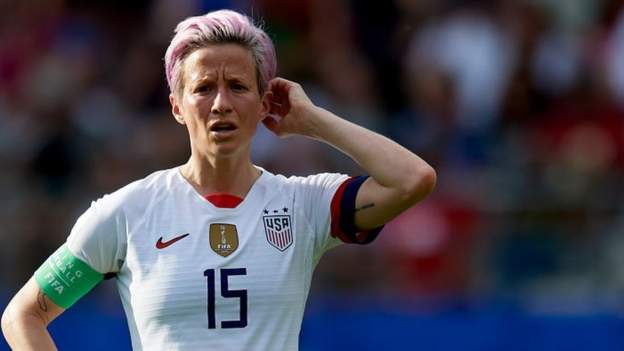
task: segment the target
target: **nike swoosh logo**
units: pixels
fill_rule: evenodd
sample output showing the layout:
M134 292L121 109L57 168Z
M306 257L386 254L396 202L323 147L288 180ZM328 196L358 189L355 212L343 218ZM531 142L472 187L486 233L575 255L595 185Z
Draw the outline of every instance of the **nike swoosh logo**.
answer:
M184 238L191 234L190 233L186 233L186 234L181 235L167 241L163 242L162 239L164 238L160 237L156 243L156 248L159 249L163 249Z

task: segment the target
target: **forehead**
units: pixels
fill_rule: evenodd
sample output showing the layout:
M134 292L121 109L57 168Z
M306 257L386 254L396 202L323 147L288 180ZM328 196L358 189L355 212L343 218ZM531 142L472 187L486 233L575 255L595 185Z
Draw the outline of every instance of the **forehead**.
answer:
M216 44L210 45L194 50L184 61L183 70L188 81L192 81L216 75L235 76L240 79L244 79L255 80L255 74L256 70L254 61L250 51L241 45L240 44Z

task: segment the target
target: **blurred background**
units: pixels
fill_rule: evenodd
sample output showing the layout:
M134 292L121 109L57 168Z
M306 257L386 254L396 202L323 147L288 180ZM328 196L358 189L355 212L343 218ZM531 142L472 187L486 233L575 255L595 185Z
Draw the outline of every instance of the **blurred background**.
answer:
M327 253L317 269L302 331L301 350L383 349L466 350L624 350L624 108L624 4L618 0L399 0L389 1L325 0L191 0L129 1L40 1L0 1L0 304L0 308L66 238L75 220L95 199L151 172L185 163L189 153L186 131L171 118L162 59L176 24L184 18L220 8L237 9L264 23L277 48L279 75L300 82L314 102L350 120L391 137L432 163L439 175L436 193L386 226L377 242L365 247L344 246ZM105 282L51 325L60 349L113 349L130 350L127 326L113 282ZM328 170L358 174L362 171L350 160L327 146L298 137L280 140L260 126L254 144L254 162L276 173L304 175Z

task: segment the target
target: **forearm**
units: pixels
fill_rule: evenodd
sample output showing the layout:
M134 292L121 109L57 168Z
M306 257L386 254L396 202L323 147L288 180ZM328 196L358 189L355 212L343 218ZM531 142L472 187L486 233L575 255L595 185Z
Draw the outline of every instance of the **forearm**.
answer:
M431 190L435 181L435 172L424 160L395 142L379 134L345 120L322 108L315 108L312 113L317 114L311 137L331 145L349 156L356 162L380 185L384 187L394 189L403 194L417 198L421 198L427 195Z
M7 310L2 318L2 330L6 340L13 350L56 350L56 347L47 329L45 324L40 317L32 315L18 313Z

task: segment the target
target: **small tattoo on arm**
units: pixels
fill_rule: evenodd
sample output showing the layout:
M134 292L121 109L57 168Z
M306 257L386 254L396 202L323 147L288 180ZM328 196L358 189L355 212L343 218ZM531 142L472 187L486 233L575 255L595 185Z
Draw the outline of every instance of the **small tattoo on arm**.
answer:
M359 212L358 211L373 207L374 205L374 203L370 203L368 204L367 204L355 209L355 212Z
M47 312L48 310L48 308L47 304L45 300L45 293L44 295L43 291L39 290L37 297L39 307L42 311Z

